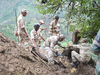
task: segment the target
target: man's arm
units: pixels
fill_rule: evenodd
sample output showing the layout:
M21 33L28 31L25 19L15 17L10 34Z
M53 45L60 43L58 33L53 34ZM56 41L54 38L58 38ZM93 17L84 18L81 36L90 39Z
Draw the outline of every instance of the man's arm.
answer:
M59 43L56 44L62 48L67 48L63 46Z
M44 36L40 36L44 41L46 40L42 37Z

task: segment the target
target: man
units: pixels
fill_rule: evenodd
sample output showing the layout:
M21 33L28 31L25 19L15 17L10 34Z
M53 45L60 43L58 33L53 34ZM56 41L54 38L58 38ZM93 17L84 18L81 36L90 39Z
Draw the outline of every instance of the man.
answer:
M34 28L31 32L31 37L33 44L34 42L38 51L39 47L39 38L43 39L45 42L45 40L42 36L39 30L40 26L40 24L36 23L34 24Z
M60 45L62 44L58 43L59 40L60 42L63 41L65 38L66 37L62 34L58 36L52 36L47 39L43 44L44 49L46 50L48 61L48 63L53 64L54 64L54 57L53 59L54 55L54 51L55 53L54 46L56 45L58 45L63 48L66 48Z
M50 23L49 30L49 35L52 36L56 36L60 34L60 26L59 21L58 23L59 17L57 16L55 16L55 20Z
M60 35L60 25L58 21L59 20L59 16L55 16L55 20L50 23L49 30L49 35L52 36L56 36ZM57 44L54 49L57 50L59 50Z
M80 49L79 53L75 52L77 51L72 51L71 55L72 59L72 62L74 62L70 64L75 67L77 66L77 60L78 60L83 63L85 63L89 62L90 58L91 58L90 51L90 46L86 44L86 38L83 38L81 42L81 45L71 45L69 46L75 47Z
M39 20L39 22L40 26L43 25L44 23L44 21L43 20ZM41 27L40 28L41 33L42 31L48 29L45 27L46 28L41 28Z
M42 24L43 26L44 22L43 20L39 20L39 23L41 27ZM42 28L40 27L39 30L41 32L44 30L46 31L47 28L45 27L46 28ZM42 40L40 36L39 41L39 48L41 45ZM41 35L42 35L43 34L41 34Z
M28 11L25 9L24 8L21 12L21 14L18 18L17 25L18 23L18 29L19 41L19 46L20 44L23 48L24 46L25 41L26 42L30 44L29 45L33 47L32 43L31 42L30 38L27 33L26 28L24 17L27 15Z
M91 52L92 52L98 56L98 58L96 62L96 75L100 75L100 28L94 40L92 45L91 46Z

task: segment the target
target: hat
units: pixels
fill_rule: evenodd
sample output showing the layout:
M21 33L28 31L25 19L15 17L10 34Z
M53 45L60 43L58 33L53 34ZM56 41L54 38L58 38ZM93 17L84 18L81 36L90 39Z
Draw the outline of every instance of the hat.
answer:
M35 23L34 26L34 27L39 28L40 26L40 24L39 23Z
M62 39L65 39L65 35L61 34L58 36Z
M38 22L45 23L43 22L45 21L41 20Z
M28 13L29 12L25 9L24 9L20 12L24 13Z
M84 40L86 43L87 39L88 38L81 38L83 39L79 42L82 42Z

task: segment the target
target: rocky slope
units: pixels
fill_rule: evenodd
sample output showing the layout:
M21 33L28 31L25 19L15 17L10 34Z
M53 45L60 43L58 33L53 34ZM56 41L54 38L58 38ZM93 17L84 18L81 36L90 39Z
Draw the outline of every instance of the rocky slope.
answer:
M61 66L57 64L49 67L53 68L51 69L49 69L43 62L39 60L39 58L34 55L29 51L24 50L24 49L17 45L17 43L16 43L12 40L11 40L2 33L0 31L0 75L71 75L73 74L70 74L70 69L68 68L64 68ZM88 65L82 65L84 64L80 65L79 66L77 69L76 73L74 74L73 75L95 75L94 72L94 68L90 68L92 67Z

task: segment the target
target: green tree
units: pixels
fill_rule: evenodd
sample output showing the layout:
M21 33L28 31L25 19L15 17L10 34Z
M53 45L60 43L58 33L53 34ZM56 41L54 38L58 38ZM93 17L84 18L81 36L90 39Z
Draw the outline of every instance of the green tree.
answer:
M92 40L96 34L100 27L100 12L99 14L100 10L100 0L46 0L46 2L42 3L41 4L42 0L38 0L37 4L36 8L37 7L40 13L45 14L58 14L64 12L62 13L66 16L64 16L67 21L67 27L71 26L70 27L70 31L72 31L76 29L76 28L80 30L80 33L81 37L86 37L90 43L91 41L92 43Z

